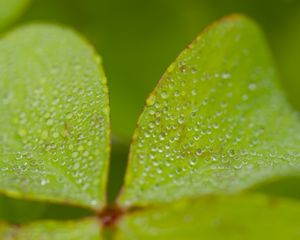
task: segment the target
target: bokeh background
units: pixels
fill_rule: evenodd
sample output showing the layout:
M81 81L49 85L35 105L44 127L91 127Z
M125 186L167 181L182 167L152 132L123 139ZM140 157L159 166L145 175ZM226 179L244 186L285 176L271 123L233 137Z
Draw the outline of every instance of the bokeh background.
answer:
M22 16L15 25L31 22L39 22L54 23L68 26L79 32L92 43L103 58L110 91L112 118L112 126L115 137L125 142L129 141L140 113L147 97L164 71L185 46L195 38L204 27L223 16L236 12L246 14L258 22L265 32L273 52L276 63L284 86L293 105L300 111L300 81L299 77L300 73L300 1L296 0L153 0L149 1L143 0L33 0Z
M19 25L35 22L53 23L70 27L83 35L96 49L103 58L110 91L111 113L114 146L112 156L113 161L111 174L112 196L117 192L125 169L128 147L138 117L141 112L146 99L167 67L187 44L197 36L205 26L226 15L234 13L241 13L247 15L257 21L264 31L271 48L285 90L291 103L300 112L300 0L147 0L32 0L20 18L1 32L4 32Z

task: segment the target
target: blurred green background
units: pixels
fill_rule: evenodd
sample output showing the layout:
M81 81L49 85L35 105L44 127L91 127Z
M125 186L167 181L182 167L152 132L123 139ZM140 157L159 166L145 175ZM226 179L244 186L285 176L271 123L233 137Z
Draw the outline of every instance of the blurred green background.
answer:
M191 42L201 31L207 25L223 16L233 13L242 13L248 15L260 24L264 31L273 53L275 61L285 89L292 105L300 112L300 81L299 77L300 73L300 0L153 0L147 1L141 0L32 0L23 15L15 22L1 32L7 31L19 25L34 22L53 23L70 27L80 33L94 45L98 52L103 57L110 90L111 112L114 148L112 156L112 165L110 187L114 189L112 195L116 194L124 172L128 147L138 117L141 112L146 99L167 67L187 44Z
M283 84L286 89L292 104L300 111L300 101L298 96L300 88L300 70L298 66L300 62L300 1L296 0L153 0L149 1L139 0L33 0L25 13L19 20L16 25L34 21L56 23L66 25L80 32L94 45L98 52L102 55L110 89L110 93L112 117L112 127L115 138L127 143L129 142L137 120L147 97L167 67L187 44L192 41L195 37L204 27L221 17L236 12L243 13L251 17L261 25L266 34L274 55L281 77Z

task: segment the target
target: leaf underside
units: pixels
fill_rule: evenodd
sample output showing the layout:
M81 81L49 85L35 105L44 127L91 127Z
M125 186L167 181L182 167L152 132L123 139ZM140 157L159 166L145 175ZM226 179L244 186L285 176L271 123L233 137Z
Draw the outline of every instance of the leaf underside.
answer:
M242 190L269 179L299 173L300 161L300 130L299 117L288 104L278 83L276 72L262 33L252 21L244 17L233 15L222 20L204 31L176 60L168 69L147 101L147 105L140 117L130 150L130 159L124 187L118 202L124 206L169 202L178 198L207 194L230 193Z
M109 147L109 118L108 95L105 76L101 67L101 60L85 42L71 31L59 27L43 25L32 25L15 30L0 41L0 133L0 191L13 197L75 204L93 208L101 208L105 203L105 191L108 167Z
M31 0L1 0L0 3L0 29L4 28L5 27L19 17Z
M34 223L22 226L10 226L0 223L0 236L1 240L64 240L76 240L80 239L93 240L101 240L102 238L100 235L99 224L93 219L88 220L84 220L76 222L70 222L72 221L64 222L54 222L50 221Z
M91 209L81 208L77 206L73 206L68 204L64 204L50 203L42 201L37 201L20 199L16 199L2 195L0 195L0 222L4 222L12 224L27 224L36 221L54 220L63 221L73 220L73 221L93 216L95 216L95 212Z

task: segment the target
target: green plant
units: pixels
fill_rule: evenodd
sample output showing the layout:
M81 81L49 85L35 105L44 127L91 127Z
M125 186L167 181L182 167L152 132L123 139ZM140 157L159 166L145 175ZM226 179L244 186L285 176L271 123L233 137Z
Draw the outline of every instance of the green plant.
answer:
M0 5L0 29L4 28L4 27L12 22L22 13L30 1L31 0L1 0Z
M3 239L147 239L153 238L164 239L258 239L273 238L298 239L300 221L297 216L300 212L298 187L287 190L294 183L299 183L299 158L300 128L299 117L288 104L278 83L278 78L262 33L252 21L238 14L223 19L205 30L175 61L168 69L147 101L146 107L141 115L133 138L124 186L114 205L108 207L105 198L109 160L109 116L108 93L100 59L87 43L70 30L48 25L34 25L23 27L5 36L0 43L0 60L1 78L0 85L1 113L0 122L1 134L0 189L5 195L23 200L14 203L6 199L1 199L24 209L33 209L22 222L27 222L25 226L0 224L0 233ZM49 208L56 209L56 215L51 215Z

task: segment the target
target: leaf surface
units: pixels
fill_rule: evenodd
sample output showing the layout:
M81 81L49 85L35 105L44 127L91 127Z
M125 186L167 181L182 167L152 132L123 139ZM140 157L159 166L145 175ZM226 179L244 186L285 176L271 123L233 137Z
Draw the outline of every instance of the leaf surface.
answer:
M155 202L168 202L178 198L205 194L230 193L242 190L271 178L288 175L295 171L299 174L300 162L300 126L299 117L288 104L279 84L275 69L263 36L260 30L251 20L239 15L232 15L206 29L176 60L168 69L147 101L147 105L141 115L133 138L124 189L119 199L122 205L144 205Z
M0 29L4 28L5 26L9 24L21 15L25 8L31 1L32 0L1 0L0 3Z
M30 223L35 221L48 220L59 220L57 221L66 220L73 220L86 218L95 215L95 212L93 210L85 208L81 208L77 206L73 206L68 204L61 204L46 202L28 200L20 199L16 199L0 195L0 222L5 222L11 224L25 224Z
M208 196L198 199L179 202L162 206L141 212L137 212L127 216L121 220L119 224L120 228L116 235L116 239L120 240L131 239L141 239L145 240L150 239L165 240L170 239L174 240L187 239L209 239L236 240L243 239L247 240L258 239L299 239L300 235L300 221L299 217L300 211L300 206L298 202L283 200L277 200L260 195L247 196L216 197Z
M30 224L23 226L11 226L4 224L0 224L0 239L3 240L67 240L80 240L84 239L89 240L101 240L99 225L94 218L90 220L84 220L76 222L70 222L72 221L64 222L54 222L50 221L42 222L38 222Z
M0 154L0 192L16 197L59 202L66 202L91 207L100 208L105 202L105 190L106 186L109 151L109 117L108 94L105 76L101 66L101 60L86 42L69 30L49 25L32 25L15 30L0 41L0 141L1 145Z

